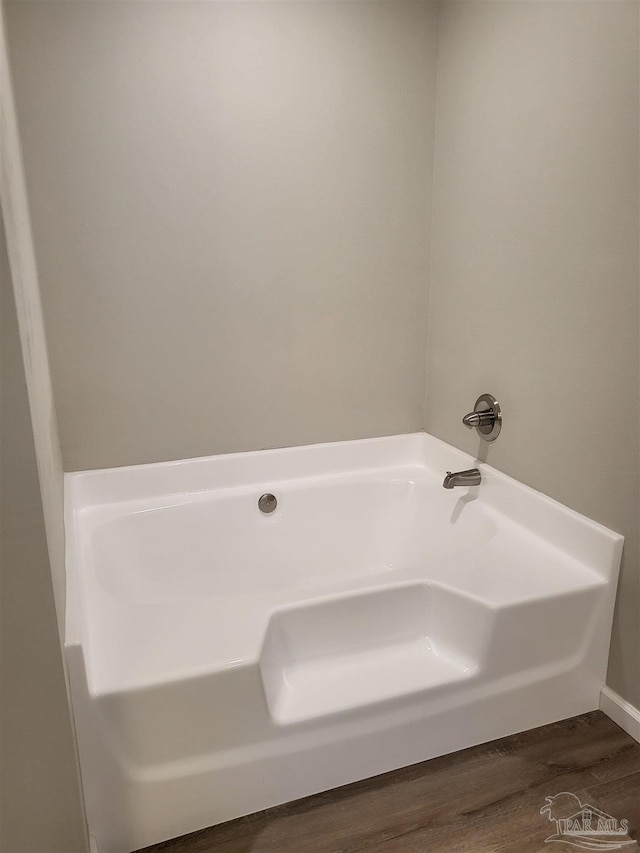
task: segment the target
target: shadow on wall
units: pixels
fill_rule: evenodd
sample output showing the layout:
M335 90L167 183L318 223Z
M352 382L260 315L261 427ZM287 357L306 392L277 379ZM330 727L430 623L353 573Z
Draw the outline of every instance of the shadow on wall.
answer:
M2 415L0 438L0 636L0 720L0 849L12 853L81 853L85 848L81 817L81 804L63 670L24 373L4 233L0 229L0 408Z

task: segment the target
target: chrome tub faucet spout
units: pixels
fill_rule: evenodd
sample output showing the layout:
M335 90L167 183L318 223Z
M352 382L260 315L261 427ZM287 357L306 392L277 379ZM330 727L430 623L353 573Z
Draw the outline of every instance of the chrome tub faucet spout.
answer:
M458 472L447 472L443 482L444 489L452 489L456 486L475 486L481 484L481 473L478 468L474 468Z

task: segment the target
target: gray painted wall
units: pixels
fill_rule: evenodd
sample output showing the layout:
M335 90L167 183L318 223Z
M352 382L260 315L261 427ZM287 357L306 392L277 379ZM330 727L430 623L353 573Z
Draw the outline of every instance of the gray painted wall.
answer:
M12 62L65 466L69 470L419 430L426 366L426 309L434 103L436 18L433 3L395 2L211 3L32 2L7 4Z
M638 112L639 8L636 2L452 2L443 3L440 13L434 191L433 254L425 425L429 432L471 453L478 452L478 437L460 424L460 417L472 407L478 392L493 392L504 406L505 426L495 446L480 448L490 464L625 535L625 563L620 584L608 680L612 688L640 708L639 475L639 311Z
M85 831L58 631L23 363L3 230L0 219L0 484L0 769L0 850L10 853L78 853L86 849Z
M65 579L63 505L63 471L42 315L39 288L5 38L4 6L0 8L0 343L0 849L9 853L78 853L89 849L60 643L64 619Z

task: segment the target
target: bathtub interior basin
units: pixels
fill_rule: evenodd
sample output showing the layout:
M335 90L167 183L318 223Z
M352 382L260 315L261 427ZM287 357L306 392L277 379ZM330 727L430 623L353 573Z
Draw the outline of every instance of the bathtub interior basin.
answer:
M66 475L66 505L68 585L66 647L90 828L99 853L124 853L189 831L463 747L596 708L604 679L622 538L483 464L481 486L447 491L440 486L445 471L473 467L477 462L425 433ZM262 514L257 501L265 491L277 496L276 512Z
M283 483L276 489L278 504L274 514L264 515L258 508L258 489L249 487L202 495L187 503L143 507L96 525L91 544L97 580L106 592L126 602L164 603L180 598L292 590L324 586L333 582L391 571L475 546L491 538L495 531L495 521L471 508L451 524L449 507L419 470L407 470L384 477L379 474Z

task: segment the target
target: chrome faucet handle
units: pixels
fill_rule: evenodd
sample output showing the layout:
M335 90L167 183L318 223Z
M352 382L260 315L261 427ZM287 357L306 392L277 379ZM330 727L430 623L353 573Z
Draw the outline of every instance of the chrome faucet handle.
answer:
M476 428L480 436L485 440L490 442L495 440L500 433L502 424L502 413L498 402L493 395L487 394L482 394L476 401L473 412L469 413L463 417L462 421L464 425L470 428Z
M471 428L477 428L481 426L493 426L495 419L493 411L474 412L475 411L464 416L462 420L465 425Z

